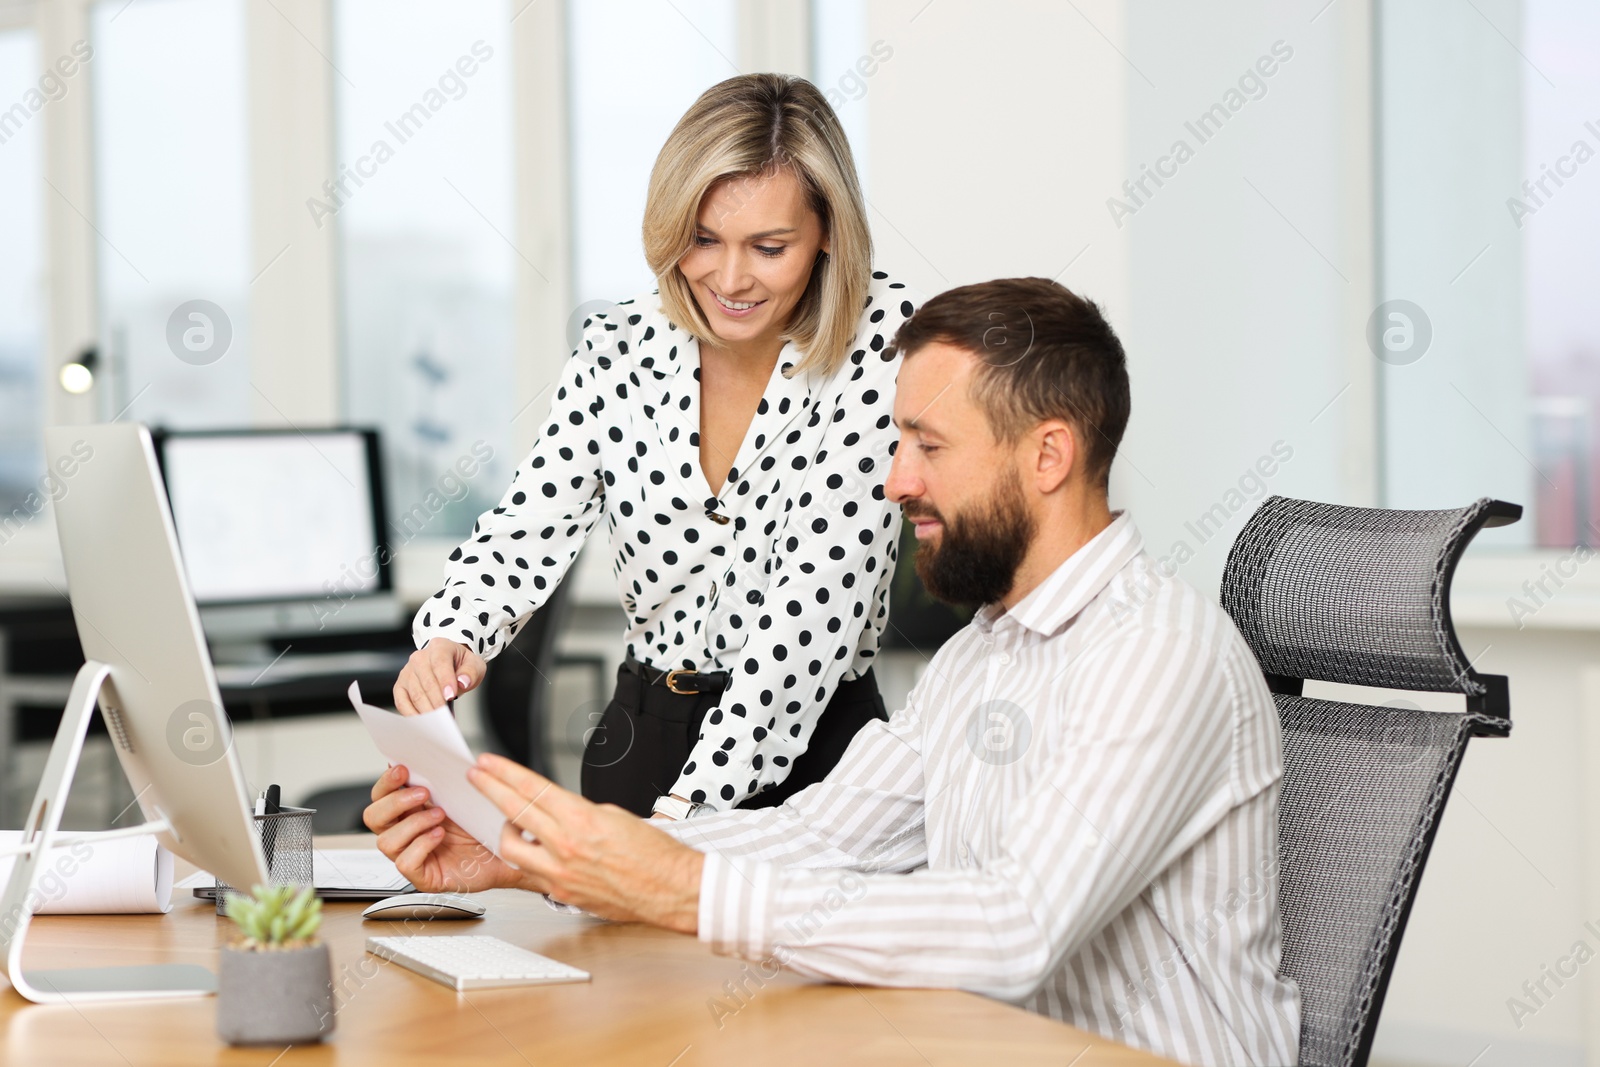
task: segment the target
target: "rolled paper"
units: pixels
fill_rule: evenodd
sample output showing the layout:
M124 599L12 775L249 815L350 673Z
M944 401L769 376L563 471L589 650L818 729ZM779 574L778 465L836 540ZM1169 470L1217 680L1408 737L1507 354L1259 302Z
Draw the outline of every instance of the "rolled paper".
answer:
M153 835L97 840L97 834L73 832L79 840L51 848L40 868L32 895L38 899L35 914L83 914L162 913L170 911L174 871L174 855L160 846ZM0 831L0 852L22 844L22 831ZM0 881L8 880L18 857L0 857Z

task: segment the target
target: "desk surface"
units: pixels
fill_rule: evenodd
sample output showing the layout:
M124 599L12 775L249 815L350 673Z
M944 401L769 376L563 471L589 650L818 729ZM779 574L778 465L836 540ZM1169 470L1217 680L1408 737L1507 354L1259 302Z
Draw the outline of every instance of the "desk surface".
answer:
M338 1028L324 1044L290 1048L228 1048L214 1036L214 998L74 1006L32 1006L8 989L0 993L1 1061L20 1065L70 1063L299 1065L372 1063L393 1067L469 1063L485 1067L569 1064L683 1067L700 1064L903 1064L913 1067L996 1063L1086 1067L1157 1067L1168 1062L986 998L958 992L872 989L810 982L785 973L755 985L740 1008L723 985L742 979L746 963L717 956L692 938L631 924L611 924L557 914L528 893L497 891L483 895L489 913L483 921L437 923L437 934L485 932L592 972L592 983L458 993L363 952L367 935L405 933L399 923L364 922L357 903L326 903L324 931L333 959ZM216 949L232 926L208 904L184 894L169 915L35 917L25 956L29 968L180 962L216 967ZM346 848L370 838L318 841ZM714 1019L713 1001L729 1010Z

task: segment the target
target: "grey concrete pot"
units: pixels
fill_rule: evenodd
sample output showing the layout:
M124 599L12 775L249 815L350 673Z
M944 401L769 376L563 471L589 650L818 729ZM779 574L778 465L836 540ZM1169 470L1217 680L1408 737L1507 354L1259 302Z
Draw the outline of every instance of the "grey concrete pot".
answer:
M252 951L228 946L222 947L217 1000L217 1034L228 1044L294 1044L318 1041L334 1030L331 964L326 943L300 949Z

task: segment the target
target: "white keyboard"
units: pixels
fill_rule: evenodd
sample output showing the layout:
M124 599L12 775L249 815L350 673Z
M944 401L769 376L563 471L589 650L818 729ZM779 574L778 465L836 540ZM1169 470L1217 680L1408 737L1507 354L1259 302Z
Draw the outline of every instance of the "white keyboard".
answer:
M513 945L496 937L483 935L438 935L401 937L368 937L366 950L459 991L530 985L590 981L589 973Z

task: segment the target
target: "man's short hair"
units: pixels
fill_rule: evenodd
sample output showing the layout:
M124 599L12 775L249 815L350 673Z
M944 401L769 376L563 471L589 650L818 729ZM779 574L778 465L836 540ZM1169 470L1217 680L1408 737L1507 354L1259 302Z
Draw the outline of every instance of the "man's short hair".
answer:
M1046 419L1060 418L1074 427L1086 477L1103 488L1108 484L1110 467L1130 416L1131 401L1124 349L1098 305L1044 277L995 280L954 288L929 299L897 331L891 349L907 359L929 343L941 342L971 352L981 360L970 385L971 399L985 414L996 439L1012 443Z

